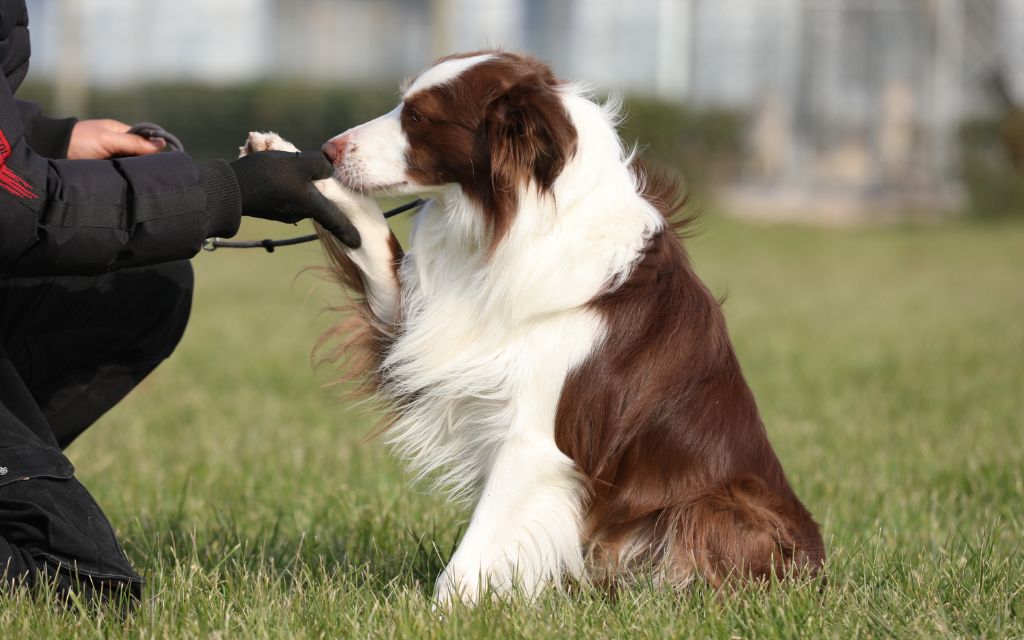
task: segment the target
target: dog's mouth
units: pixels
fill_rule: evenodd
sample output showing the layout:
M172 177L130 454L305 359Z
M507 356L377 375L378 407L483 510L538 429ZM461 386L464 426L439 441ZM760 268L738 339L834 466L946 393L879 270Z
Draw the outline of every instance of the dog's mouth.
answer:
M377 183L367 182L360 180L354 180L340 172L336 171L334 177L339 182L345 187L369 196L379 196L406 195L414 187L406 180L399 181L388 183Z
M396 192L408 190L411 186L408 181L402 181L381 185L371 185L364 188L372 192L376 195L381 195L385 196L390 195L401 195Z

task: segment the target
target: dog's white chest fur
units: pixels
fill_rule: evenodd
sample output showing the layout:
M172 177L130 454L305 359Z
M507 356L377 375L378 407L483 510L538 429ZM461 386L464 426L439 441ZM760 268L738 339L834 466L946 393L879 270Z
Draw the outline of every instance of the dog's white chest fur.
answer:
M459 226L481 216L478 212L447 211L432 202L418 217L410 249L401 266L402 317L395 341L384 362L385 390L396 401L399 418L387 433L389 442L419 477L431 475L456 497L481 497L463 540L437 585L439 599L476 597L481 581L500 592L517 583L532 590L566 573L579 576L584 566L579 538L581 489L572 461L557 448L554 436L555 416L563 384L569 372L590 354L603 337L603 323L585 304L604 284L605 268L595 274L565 267L566 254L550 250L564 230L541 214L520 216L499 248L485 257L486 248L474 246Z
M418 217L411 248L401 267L403 313L400 331L384 363L388 392L399 402L399 419L388 433L389 441L419 476L434 473L443 486L460 497L472 496L493 467L495 452L510 439L542 439L553 448L554 415L564 379L573 366L585 359L604 331L597 316L582 307L600 283L573 282L567 270L544 264L543 256L516 241L530 234L514 228L505 244L490 256L459 237L459 211L447 211L432 202ZM552 267L548 277L532 278L532 271Z

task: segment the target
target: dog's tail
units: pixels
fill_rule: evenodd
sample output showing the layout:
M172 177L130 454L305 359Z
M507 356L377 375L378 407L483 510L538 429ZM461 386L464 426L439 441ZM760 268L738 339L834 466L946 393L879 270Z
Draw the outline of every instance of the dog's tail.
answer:
M729 588L748 581L766 583L772 580L822 578L825 554L818 526L794 497L782 495L770 489L764 481L752 475L743 475L717 485L698 490L679 503L668 505L636 521L621 523L593 533L589 555L599 581L612 585L647 568L653 568L670 584L680 587L701 579L715 588Z
M818 528L802 505L770 489L764 481L751 475L745 475L704 491L685 503L675 507L667 520L671 541L667 548L670 562L689 566L716 588L738 580L749 579L760 580L816 577L821 571L824 560L824 549Z

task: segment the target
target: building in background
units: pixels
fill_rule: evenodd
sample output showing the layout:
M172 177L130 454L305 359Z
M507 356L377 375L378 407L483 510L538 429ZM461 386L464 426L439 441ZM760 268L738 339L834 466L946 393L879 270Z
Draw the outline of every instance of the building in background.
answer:
M68 0L32 0L33 77L57 79L59 100L71 111L89 85L118 85L185 80L219 84L277 77L336 83L391 85L445 52L494 47L531 52L551 62L559 74L609 89L711 108L726 107L749 112L748 159L733 195L744 210L839 218L915 208L931 210L956 203L957 130L964 118L993 107L992 79L999 77L1009 99L1024 104L1024 0L543 0Z

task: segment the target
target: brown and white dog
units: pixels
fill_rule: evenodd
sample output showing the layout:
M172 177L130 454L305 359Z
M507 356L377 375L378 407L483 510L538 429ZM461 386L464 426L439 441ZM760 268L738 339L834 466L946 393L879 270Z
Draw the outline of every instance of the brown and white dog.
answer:
M519 590L529 596L566 576L611 583L648 570L672 586L702 578L716 585L734 579L818 573L825 557L819 528L787 482L734 353L718 302L694 273L671 217L683 204L675 182L645 175L617 136L617 107L596 104L578 86L560 81L538 60L502 52L479 52L443 58L412 81L395 110L328 140L323 149L337 168L335 178L317 185L352 217L364 240L354 251L325 236L323 241L339 280L358 294L360 330L334 353L346 356L361 345L378 394L391 404L395 415L386 438L419 478L430 475L454 495L476 500L471 522L457 550L435 585L441 604ZM372 196L410 194L432 198L415 219L408 253L403 254ZM273 134L253 134L247 150L295 149Z

